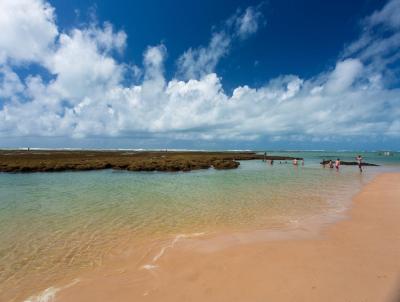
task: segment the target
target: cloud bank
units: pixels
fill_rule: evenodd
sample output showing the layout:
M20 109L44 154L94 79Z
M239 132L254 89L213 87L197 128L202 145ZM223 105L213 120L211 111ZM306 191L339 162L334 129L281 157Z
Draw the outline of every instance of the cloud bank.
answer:
M283 75L270 81L261 87L238 86L228 95L224 90L220 78L215 70L220 60L227 56L233 44L242 42L256 33L264 23L263 17L256 6L237 12L223 24L222 28L212 33L208 45L189 49L178 58L176 76L167 80L164 74L164 64L168 53L166 45L149 46L144 52L141 71L115 59L125 50L127 37L124 31L117 30L109 23L89 25L64 31L57 26L54 7L43 0L0 0L0 108L0 137L63 137L74 138L97 137L134 137L155 138L160 137L183 140L238 140L249 141L266 137L272 140L323 140L335 137L386 137L397 140L400 135L400 89L396 88L398 71L392 65L399 61L400 33L400 0L389 1L383 8L363 20L360 38L345 47L334 67L306 80L295 75ZM37 74L22 77L17 73L19 66L40 66L50 75L48 80ZM141 74L139 83L127 84L125 79L133 77Z

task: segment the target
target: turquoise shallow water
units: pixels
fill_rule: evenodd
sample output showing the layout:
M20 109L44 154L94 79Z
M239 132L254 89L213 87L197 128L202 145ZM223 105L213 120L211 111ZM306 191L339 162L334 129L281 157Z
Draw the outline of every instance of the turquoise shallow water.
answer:
M356 167L343 167L339 173L328 168L322 169L318 163L322 158L339 157L344 160L352 160L356 153L293 152L288 154L306 158L305 166L294 167L290 164L276 162L273 166L261 161L243 161L237 170L216 171L212 169L185 173L131 172L110 171L15 174L0 174L0 297L11 297L27 287L52 284L67 274L86 268L97 267L112 251L128 247L139 248L144 242L162 240L176 235L195 232L216 233L220 231L237 231L267 228L283 229L293 221L301 221L313 216L329 216L341 211L347 206L350 197L377 172L399 170L400 156L384 157L377 154L363 154L366 161L383 164L380 168L366 168L365 173L360 174Z

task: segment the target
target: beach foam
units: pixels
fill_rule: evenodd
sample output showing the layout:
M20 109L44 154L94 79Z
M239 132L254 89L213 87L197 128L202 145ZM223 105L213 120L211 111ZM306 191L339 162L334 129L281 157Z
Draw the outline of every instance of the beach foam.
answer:
M61 287L50 287L46 289L42 292L37 295L29 297L29 298L24 301L25 302L50 302L55 301L55 299L56 293L62 290L70 287L78 283L80 279L75 279L75 280L65 286Z
M150 264L146 264L141 267L141 268L147 270L152 270L156 268L159 268L157 267L159 266Z
M176 235L172 241L166 245L162 247L161 248L159 252L153 257L151 263L146 264L141 266L140 268L143 269L148 270L150 271L155 269L159 267L158 266L154 264L163 256L168 249L172 249L181 239L188 238L193 238L205 235L205 233L203 232L199 232L195 233L187 234L182 234Z
M171 242L171 243L161 248L161 249L158 254L156 254L153 258L153 263L157 262L164 254L167 249L173 248L178 241L185 238L189 238L198 237L203 235L206 233L200 232L199 233L185 234L180 234L175 237Z

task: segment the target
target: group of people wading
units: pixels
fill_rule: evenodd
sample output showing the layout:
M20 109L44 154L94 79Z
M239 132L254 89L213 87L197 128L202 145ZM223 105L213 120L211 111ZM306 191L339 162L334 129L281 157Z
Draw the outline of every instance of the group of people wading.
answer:
M334 162L333 160L325 161L323 158L322 163L322 164L324 168L328 165L328 167L332 169L334 168L338 171L339 171L341 163L341 162L340 158L337 158ZM361 155L359 155L354 159L356 159L357 165L361 173L363 171L362 168L362 163L363 159ZM299 164L299 160L301 160L301 165L304 166L304 159L299 159L295 158L291 161L294 166L298 166ZM268 153L264 152L264 157L263 161L267 161L267 154ZM272 165L274 164L274 160L272 159L269 160L270 165ZM282 163L281 161L278 163ZM284 162L287 163L287 161Z
M329 160L328 165L329 168L333 169L335 167L337 171L339 170L341 162L339 158L337 158L335 162L335 163L331 160ZM325 169L325 162L323 162L323 166Z
M339 158L338 157L334 163L332 160L329 160L327 164L329 168L333 169L335 167L338 172L341 164L341 162ZM354 159L356 159L358 167L359 167L360 172L362 172L362 163L363 159L361 155L359 155ZM325 163L324 159L322 163L324 168L325 168L326 164L326 161Z
M267 154L268 153L264 152L264 157L263 161L266 161L270 163L270 165L273 165L274 164L274 160L272 159L267 160ZM294 158L292 162L293 165L297 166L299 165L299 161L300 159ZM301 164L303 167L304 165L304 159L301 159ZM279 161L279 164L282 164L282 161ZM287 163L286 159L284 163L287 164Z

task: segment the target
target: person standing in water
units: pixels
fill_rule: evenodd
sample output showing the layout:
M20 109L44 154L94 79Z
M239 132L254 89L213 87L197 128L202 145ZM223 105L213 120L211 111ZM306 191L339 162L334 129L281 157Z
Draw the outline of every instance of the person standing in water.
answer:
M362 172L362 161L363 159L361 155L358 155L356 158L356 159L360 172Z
M297 160L295 157L293 160L293 165L297 166L298 165Z
M333 169L334 165L333 166L333 161L331 160L329 160L329 168Z
M340 164L340 160L338 157L337 160L335 162L335 166L337 171L339 171Z

